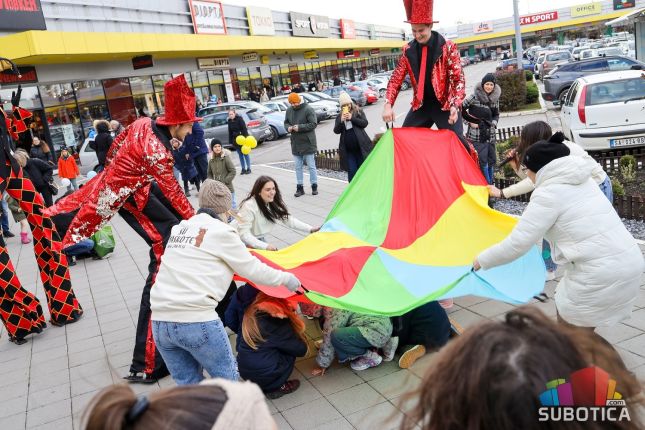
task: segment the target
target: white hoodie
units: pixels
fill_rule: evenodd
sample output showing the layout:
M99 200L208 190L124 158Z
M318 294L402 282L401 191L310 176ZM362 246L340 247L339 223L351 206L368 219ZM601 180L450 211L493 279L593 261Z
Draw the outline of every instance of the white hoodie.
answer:
M634 239L624 226L613 207L592 178L594 167L583 158L576 156L569 156L553 160L537 173L535 188L529 203L515 228L505 240L482 252L478 257L481 267L485 269L507 263L521 256L543 237L550 242L554 262L565 267L565 273L556 290L555 299L557 309L563 319L571 324L584 327L595 327L612 325L628 318L638 294L644 265L642 253Z
M206 214L198 214L172 228L171 236L161 260L160 268L150 294L152 320L188 323L212 321L218 319L215 308L224 296L233 278L234 273L259 284L277 287L286 284L293 275L272 268L263 263L251 254L244 245L234 228Z

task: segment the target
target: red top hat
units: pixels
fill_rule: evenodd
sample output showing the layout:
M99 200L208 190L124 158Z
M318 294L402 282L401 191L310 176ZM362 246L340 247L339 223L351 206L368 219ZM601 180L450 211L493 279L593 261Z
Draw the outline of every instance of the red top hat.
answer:
M433 21L433 0L403 0L406 11L407 21L405 22L412 24L429 24L436 23L439 21Z
M160 125L175 125L185 123L202 121L202 118L195 116L196 104L196 100L194 92L188 85L183 74L166 82L164 86L165 104L165 111L164 115L157 118L156 123Z

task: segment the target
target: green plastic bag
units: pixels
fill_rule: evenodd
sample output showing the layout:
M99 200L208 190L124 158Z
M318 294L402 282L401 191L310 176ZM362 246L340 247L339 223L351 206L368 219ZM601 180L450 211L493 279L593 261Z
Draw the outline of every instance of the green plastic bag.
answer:
M108 254L113 252L115 248L115 241L111 225L106 225L90 237L94 242L94 250L97 255L102 258Z

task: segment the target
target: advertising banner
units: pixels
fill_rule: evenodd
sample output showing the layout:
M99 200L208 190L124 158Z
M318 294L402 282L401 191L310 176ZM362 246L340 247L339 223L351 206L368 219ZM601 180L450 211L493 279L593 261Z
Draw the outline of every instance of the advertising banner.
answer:
M614 0L613 3L613 9L616 10L620 10L630 8L634 8L635 6L635 0Z
M262 35L271 36L275 35L275 28L271 9L251 6L246 7L247 12L247 16L249 27L250 35Z
M317 37L326 38L330 36L330 31L329 18L325 16L312 15L295 12L290 12L292 28L292 33L294 36L309 37Z
M486 22L482 22L473 26L473 32L476 34L484 33L493 31L493 24L490 20Z
M602 10L602 3L598 2L592 2L594 3L589 3L575 6L571 7L571 17L578 17L590 15L600 14Z
M545 12L537 14L525 16L520 16L520 25L525 25L536 24L556 20L558 19L558 11L551 11L549 12Z
M189 2L195 34L227 34L226 27L222 4L218 1L212 0L189 0Z
M41 5L39 0L4 1L0 0L0 30L46 30L46 25Z
M356 35L355 24L353 20L341 19L340 18L341 34L341 38L346 39L355 39Z

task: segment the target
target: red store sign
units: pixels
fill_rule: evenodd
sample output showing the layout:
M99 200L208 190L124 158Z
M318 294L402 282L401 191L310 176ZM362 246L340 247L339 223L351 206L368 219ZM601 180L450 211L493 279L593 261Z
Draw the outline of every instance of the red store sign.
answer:
M340 20L341 34L341 38L346 39L354 39L356 38L356 34L355 25L353 20L342 19Z
M553 11L551 12L545 12L537 14L525 16L520 17L520 25L525 25L536 24L556 20L558 19L558 11Z
M0 84L6 84L29 83L37 83L38 81L36 72L35 67L31 66L19 66L18 68L20 73L20 77L11 73L6 72L4 73L0 73Z

